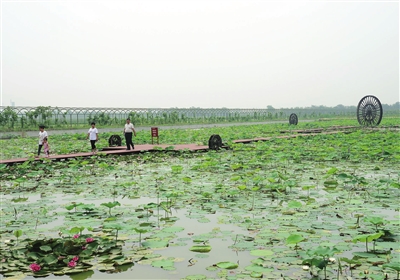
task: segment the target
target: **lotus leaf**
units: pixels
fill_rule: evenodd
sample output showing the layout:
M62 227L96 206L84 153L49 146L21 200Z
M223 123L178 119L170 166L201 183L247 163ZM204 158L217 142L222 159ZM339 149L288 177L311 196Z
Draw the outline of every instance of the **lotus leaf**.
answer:
M165 268L168 267L172 267L174 266L174 262L171 260L155 260L157 261L152 261L151 265L155 267Z
M228 269L234 269L238 267L238 264L237 263L227 262L219 262L216 264L219 268Z
M205 253L210 252L212 248L210 247L212 246L206 245L196 245L192 246L189 250L195 252Z
M274 252L270 250L252 250L250 253L251 255L256 256L262 257L265 256L270 256L274 254Z

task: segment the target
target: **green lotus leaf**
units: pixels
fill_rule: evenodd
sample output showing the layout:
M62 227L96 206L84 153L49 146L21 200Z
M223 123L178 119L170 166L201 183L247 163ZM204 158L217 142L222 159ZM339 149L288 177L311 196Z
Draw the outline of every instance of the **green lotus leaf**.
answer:
M49 246L47 245L43 245L45 246L40 246L40 250L44 251L45 252L49 252L54 250Z
M153 240L151 241L146 241L142 242L142 246L146 247L147 248L163 248L168 247L169 243L168 241L162 240Z
M382 217L366 217L364 220L371 223L375 225L382 225L386 222L385 221Z
M318 246L317 248L307 251L307 255L308 254L311 256L315 255L316 256L329 257L334 255L334 254L339 252L339 250L337 248L333 247L332 248L325 246Z
M35 260L39 259L40 256L35 252L28 252L26 256L28 260Z
M140 233L144 233L148 232L148 230L143 228L135 228L137 227L133 228L135 232Z
M121 204L117 201L113 202L103 203L101 203L101 205L106 207L108 208L112 208L117 206L121 206Z
M96 205L94 204L83 204L79 203L81 204L77 205L77 209L82 209L88 212L91 212L96 209Z
M324 181L324 183L323 183L325 187L336 187L338 184L339 183L335 180L326 180L328 181Z
M364 242L370 242L377 239L383 235L383 232L380 232L372 234L367 234L359 235L354 238L353 239L353 243L356 243L357 241Z
M115 223L107 222L108 223L104 223L103 228L106 229L121 230L124 228L124 224Z
M297 244L302 241L306 239L301 235L295 234L291 234L291 235L287 237L286 242L286 244Z
M14 231L14 235L17 239L18 238L22 236L22 230L16 230Z
M100 271L103 272L111 271L115 271L115 268L113 264L112 263L110 264L111 263L105 264L107 263L102 263L95 267ZM66 274L68 274L67 272Z
M189 250L195 252L205 253L210 252L212 248L210 247L212 246L206 245L196 245L192 246Z
M71 280L75 280L90 279L93 275L95 272L92 270L86 270L88 271L84 271L78 274L72 274L68 276L71 278Z
M192 180L190 177L183 177L182 179L185 183L189 183L193 181Z
M165 268L168 267L172 267L174 266L174 262L171 260L155 260L157 261L152 261L151 264L153 267Z
M362 252L354 252L352 253L355 257L364 258L374 258L376 255L372 253Z
M263 278L263 273L254 271L252 271L250 275L251 278Z
M273 268L269 268L253 264L254 265L250 265L246 267L245 266L245 270L253 272L262 273L267 274L275 270Z
M172 233L179 232L183 231L185 229L182 227L176 227L170 226L172 227L167 227L161 230L164 232Z
M145 259L152 259L161 257L161 254L147 254L142 257Z
M261 257L266 256L270 256L274 254L274 252L270 250L253 250L249 252L251 253L250 254L254 256L258 256Z
M24 202L28 201L29 198L20 197L18 198L14 198L10 200L14 202L16 203L20 202Z
M206 267L206 270L209 271L218 271L218 267L213 265Z
M50 254L43 258L43 260L46 264L50 265L54 264L58 262L58 258L52 254Z
M394 270L398 272L400 271L400 263L398 262L393 262L384 264L383 265L382 267L385 268L389 268Z
M175 165L171 166L171 169L173 173L181 173L183 169L183 167L179 165Z
M292 200L293 201L289 201L288 203L288 207L291 208L301 208L302 206L301 202Z
M216 264L219 268L228 269L234 269L238 267L238 264L237 263L227 262L219 262Z

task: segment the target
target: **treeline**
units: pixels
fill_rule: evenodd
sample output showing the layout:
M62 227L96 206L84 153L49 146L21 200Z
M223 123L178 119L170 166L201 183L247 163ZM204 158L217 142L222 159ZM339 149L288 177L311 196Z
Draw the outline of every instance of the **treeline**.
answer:
M127 117L130 117L134 124L138 126L153 125L162 125L185 124L241 122L261 121L270 120L285 120L293 113L297 114L299 119L333 118L343 117L356 118L357 106L350 106L338 105L334 107L318 106L276 109L268 105L266 109L239 109L217 108L212 109L194 108L174 108L162 109L158 108L142 109L98 108L66 108L39 106L40 107L0 107L0 131L10 131L22 129L36 129L39 123L54 129L61 128L73 128L84 127L88 125L93 121L102 126L115 126L124 124ZM392 105L382 104L383 112L383 117L392 116L399 116L399 101Z

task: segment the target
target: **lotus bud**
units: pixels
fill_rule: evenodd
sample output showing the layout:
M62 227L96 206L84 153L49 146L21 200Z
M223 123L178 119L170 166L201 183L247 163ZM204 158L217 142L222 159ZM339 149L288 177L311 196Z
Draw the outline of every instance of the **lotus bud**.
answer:
M335 263L336 261L336 259L332 257L328 259L330 263Z
M307 265L303 265L305 266L302 266L302 269L306 271L307 271L311 268Z

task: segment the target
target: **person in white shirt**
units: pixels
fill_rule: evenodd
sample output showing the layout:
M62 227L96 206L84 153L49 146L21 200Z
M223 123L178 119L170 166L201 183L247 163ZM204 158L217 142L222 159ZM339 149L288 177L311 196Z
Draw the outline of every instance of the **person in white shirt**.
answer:
M44 125L40 125L39 128L39 137L38 148L37 157L39 157L41 152L41 150L43 146L43 140L48 137L48 134L45 130L44 131L45 127Z
M132 141L132 140L133 133L136 138L136 132L132 123L130 123L130 119L128 118L127 117L126 122L124 129L124 133L127 147L127 150L130 150L130 146L132 146L132 149L134 149L134 145Z
M88 131L87 138L85 139L89 139L91 144L92 152L93 153L95 153L97 151L95 143L98 141L98 131L96 127L95 126L95 122L93 122L91 123L91 127Z

